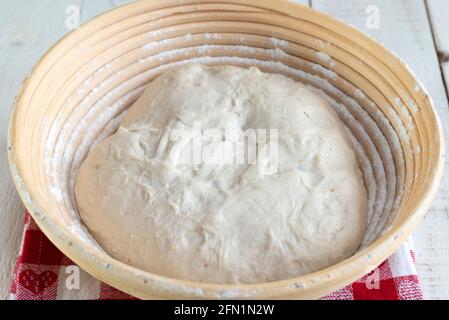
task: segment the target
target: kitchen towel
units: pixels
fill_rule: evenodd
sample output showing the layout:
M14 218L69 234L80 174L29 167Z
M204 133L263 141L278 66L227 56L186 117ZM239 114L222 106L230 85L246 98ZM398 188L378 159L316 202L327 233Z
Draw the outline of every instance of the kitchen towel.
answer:
M11 287L11 299L18 300L94 299L105 300L136 299L94 278L78 267L52 244L35 223L27 212L24 219L25 224L22 243L14 271ZM411 239L408 239L392 256L371 272L352 284L345 287L322 298L328 300L375 300L379 299L392 300L415 300L424 299L418 276L416 271L414 253Z

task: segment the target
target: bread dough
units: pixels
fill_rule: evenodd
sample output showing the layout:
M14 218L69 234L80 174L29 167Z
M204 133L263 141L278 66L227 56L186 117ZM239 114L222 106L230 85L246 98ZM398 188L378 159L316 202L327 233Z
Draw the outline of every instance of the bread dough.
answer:
M93 147L79 170L77 178L76 197L81 218L99 244L112 256L133 266L158 274L180 279L214 283L257 283L291 278L328 267L352 255L359 248L367 223L367 196L352 144L343 124L328 103L310 88L281 75L264 73L255 68L245 69L231 66L209 67L198 65L188 65L169 70L149 84L141 98L132 106L115 134ZM267 174L266 169L272 159L234 164L185 161L193 138L184 135L182 139L172 138L174 131L193 132L199 122L203 133L210 129L276 129L278 148L277 169ZM239 141L245 145L245 139L224 137L219 139L204 139L202 152L218 152L224 143ZM276 135L268 134L264 145L268 147ZM261 140L257 150L263 150Z

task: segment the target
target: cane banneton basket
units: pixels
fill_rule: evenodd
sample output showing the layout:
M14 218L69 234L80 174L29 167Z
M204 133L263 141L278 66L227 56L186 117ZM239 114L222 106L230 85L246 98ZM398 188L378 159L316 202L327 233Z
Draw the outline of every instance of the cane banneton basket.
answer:
M11 171L19 193L27 208L43 231L59 249L92 275L132 295L142 298L258 298L317 298L347 285L375 267L395 251L415 228L429 207L438 187L443 165L443 140L441 127L430 98L421 84L401 60L383 46L359 31L329 16L299 5L284 1L242 0L155 0L137 2L114 10L96 18L59 41L40 61L26 80L16 101L10 124L9 153ZM264 71L279 73L311 85L324 94L351 132L369 196L369 228L360 251L345 261L315 273L281 281L240 286L197 283L164 277L139 270L108 256L92 238L80 222L74 199L74 179L77 170L91 146L114 132L125 111L141 94L144 86L162 72L175 66L193 62L211 65L255 66Z

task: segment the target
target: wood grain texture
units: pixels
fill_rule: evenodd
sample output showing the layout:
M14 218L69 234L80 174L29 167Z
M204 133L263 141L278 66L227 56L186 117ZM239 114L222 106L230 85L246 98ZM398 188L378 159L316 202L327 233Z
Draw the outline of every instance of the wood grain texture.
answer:
M449 115L448 102L441 74L432 34L426 11L425 3L421 0L347 0L343 1L323 0L312 0L312 6L317 9L331 14L370 34L395 52L408 63L411 68L423 82L433 99L446 132L446 150L448 145L449 137L447 133L449 122ZM414 235L416 249L418 273L421 277L424 291L426 298L449 298L449 232L449 210L448 206L449 194L449 168L448 159L446 159L446 168L439 194L435 200L432 208L428 213ZM369 6L376 6L379 11L379 28L369 28L373 25L367 22L370 14L366 12Z
M432 25L436 48L440 59L441 67L445 81L446 87L446 91L449 95L449 16L448 18L449 10L449 1L445 0L427 0L427 5L429 17Z
M444 61L449 61L449 1L445 0L427 0L427 4L430 20L432 24L436 46L441 59Z
M7 132L9 116L14 99L26 75L32 67L51 45L70 30L65 26L68 15L65 10L71 5L78 6L80 11L80 23L116 6L131 2L131 0L98 0L94 1L78 0L42 0L38 1L18 0L1 0L0 5L0 94L2 101L0 116L0 185L1 189L0 198L0 300L8 297L10 278L19 247L22 233L24 209L20 201L10 178L7 160Z

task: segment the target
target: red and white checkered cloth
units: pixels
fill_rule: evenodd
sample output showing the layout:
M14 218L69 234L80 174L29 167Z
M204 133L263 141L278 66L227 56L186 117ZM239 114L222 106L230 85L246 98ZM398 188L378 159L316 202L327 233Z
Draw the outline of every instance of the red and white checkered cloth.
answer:
M76 267L74 263L60 252L46 237L34 222L30 215L26 213L23 239L19 256L17 260L11 285L11 298L19 300L44 300L67 299L96 299L105 300L124 299L129 300L134 298L94 278L82 270ZM423 299L423 294L416 271L414 256L411 240L407 240L399 250L372 272L361 279L323 298L330 300L360 300L383 299L393 300L412 299ZM72 286L73 269L76 268L79 283Z

